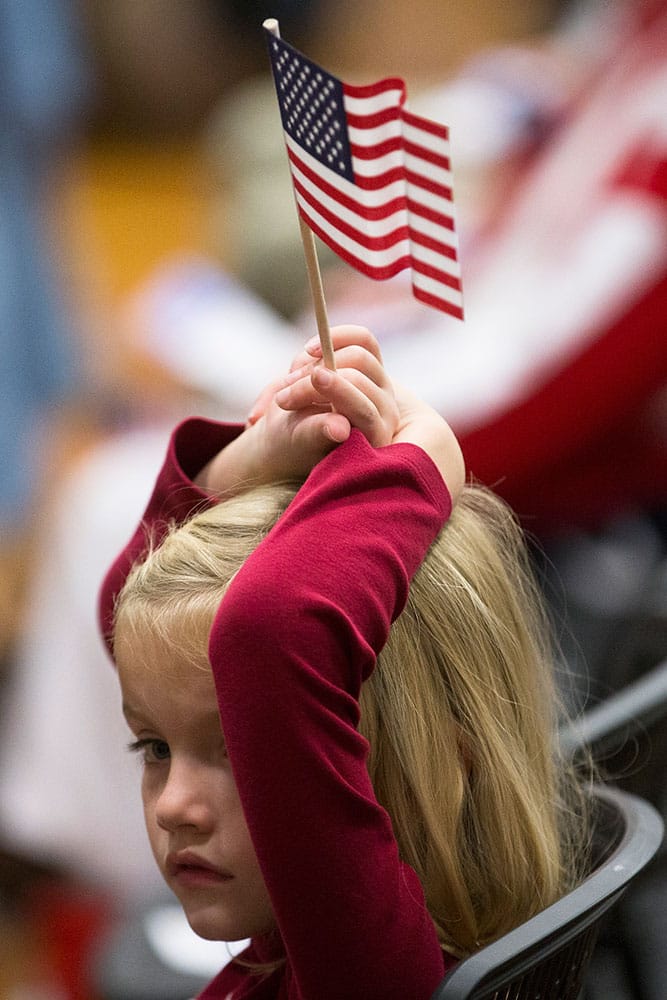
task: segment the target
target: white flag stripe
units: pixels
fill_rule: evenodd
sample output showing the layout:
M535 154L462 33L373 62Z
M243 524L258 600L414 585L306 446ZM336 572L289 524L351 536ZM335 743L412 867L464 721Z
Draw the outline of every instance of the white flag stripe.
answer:
M428 149L441 156L446 158L450 158L450 141L436 135L431 132L424 129L420 129L404 121L403 126L403 133L405 140Z
M451 170L440 167L410 153L406 152L404 158L406 169L437 183L443 186L451 188L453 183L453 179Z
M384 250L370 250L363 248L355 241L339 230L308 204L297 192L296 196L298 204L317 227L330 236L333 241L347 253L358 259L363 256L363 263L371 269L380 269L391 266L403 258L409 257L413 249L409 239L403 239Z
M366 116L379 113L388 108L393 108L402 103L405 92L405 87L395 87L372 96L364 97L355 97L345 91L344 96L344 106L346 111L357 116Z
M393 152L369 161L361 159L353 155L352 160L353 169L356 176L365 177L376 177L390 170L400 169L405 165L404 152L400 149Z
M421 274L413 269L412 274L412 283L415 288L418 288L429 294L449 302L462 308L463 306L463 296L461 292L457 290L432 279L425 275Z
M340 191L343 195L367 208L380 208L388 202L396 198L404 197L406 192L406 183L402 180L398 180L377 190L363 190L345 178L326 168L300 146L285 132L285 141L290 150L312 171L317 175L324 177L331 186ZM426 203L425 198L414 199ZM291 168L295 168L294 162L290 161Z
M455 250L458 250L458 241L456 233L452 230L415 214L410 212L410 226L411 230L425 236L435 240Z
M411 200L422 205L426 208L443 215L451 217L453 212L453 201L443 196L427 190L408 181L406 186L407 188L407 197Z
M399 227L408 223L407 209L402 208L381 219L375 220L368 220L360 216L360 214L345 207L337 200L327 194L292 164L294 177L302 187L316 199L319 204L344 222L364 232L373 237L383 237L395 230ZM434 232L428 230L426 220L420 220L420 231L438 238ZM431 227L440 231L442 227Z
M351 143L365 148L374 146L389 139L402 137L401 121L398 119L370 129L362 129L351 126L348 127L348 134Z
M415 242L411 242L411 252L413 258L450 276L458 278L460 275L460 267L459 262L434 251Z
M392 138L403 138L408 142L426 149L446 159L450 158L450 141L425 129L421 129L398 118L387 122L374 128L366 129L348 126L348 133L351 143L364 147L370 147Z

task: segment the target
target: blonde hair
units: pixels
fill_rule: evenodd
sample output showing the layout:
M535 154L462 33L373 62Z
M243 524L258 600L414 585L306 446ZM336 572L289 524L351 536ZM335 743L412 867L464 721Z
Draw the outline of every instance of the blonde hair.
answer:
M370 743L368 769L379 801L390 815L401 856L418 873L442 947L460 957L497 938L562 895L580 879L584 866L585 800L579 780L558 756L556 739L558 708L548 627L521 530L506 505L490 491L469 484L413 580L406 608L396 622L371 678L362 688L360 729ZM273 486L247 492L199 514L170 533L129 576L117 603L115 631L125 637L149 633L179 650L192 664L205 665L208 633L222 595L239 568L283 512L297 488Z

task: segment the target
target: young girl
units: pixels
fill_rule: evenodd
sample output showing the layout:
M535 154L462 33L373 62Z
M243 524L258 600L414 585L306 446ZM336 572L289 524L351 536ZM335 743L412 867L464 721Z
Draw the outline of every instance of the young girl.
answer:
M394 384L384 372L376 342L367 331L347 326L334 331L337 371L327 371L313 342L285 381L268 388L245 429L193 419L177 428L143 522L107 576L102 593L102 624L118 668L125 714L144 762L142 789L148 834L158 865L197 934L214 940L253 939L243 955L226 966L203 993L202 998L288 998L296 1000L426 1000L455 959L489 942L557 898L578 876L576 823L566 771L554 755L554 699L545 631L519 532L506 508L488 492L465 485L461 453L446 422Z

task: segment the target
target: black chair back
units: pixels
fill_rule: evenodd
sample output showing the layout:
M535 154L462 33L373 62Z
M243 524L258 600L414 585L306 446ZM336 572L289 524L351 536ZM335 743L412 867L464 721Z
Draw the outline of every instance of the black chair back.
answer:
M602 920L657 851L663 837L663 822L656 810L642 799L611 787L597 785L594 789L594 860L592 873L571 892L511 932L463 961L447 975L432 996L432 1000L578 1000Z

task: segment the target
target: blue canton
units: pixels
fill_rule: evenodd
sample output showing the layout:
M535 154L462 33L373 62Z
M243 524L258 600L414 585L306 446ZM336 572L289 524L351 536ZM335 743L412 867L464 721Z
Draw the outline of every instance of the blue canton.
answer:
M292 140L325 167L353 183L354 178L343 99L343 84L282 40L267 32L267 39L283 127Z

